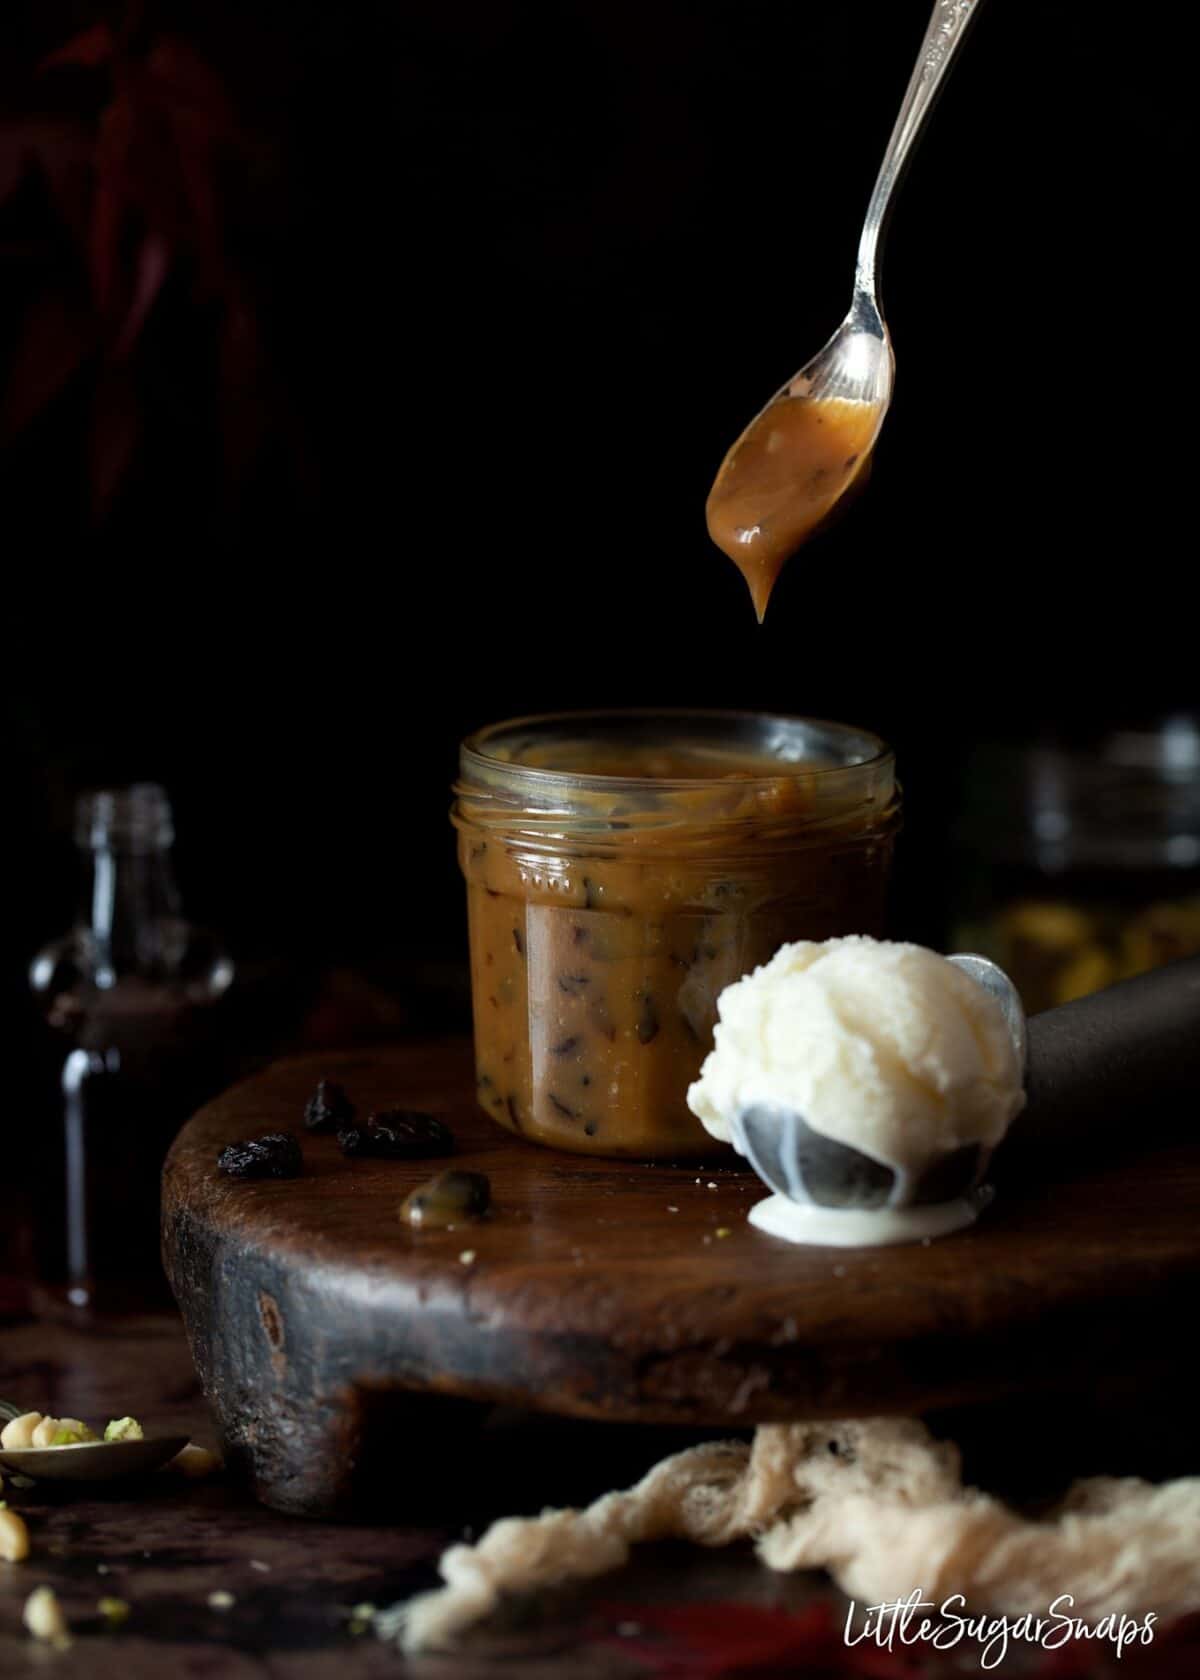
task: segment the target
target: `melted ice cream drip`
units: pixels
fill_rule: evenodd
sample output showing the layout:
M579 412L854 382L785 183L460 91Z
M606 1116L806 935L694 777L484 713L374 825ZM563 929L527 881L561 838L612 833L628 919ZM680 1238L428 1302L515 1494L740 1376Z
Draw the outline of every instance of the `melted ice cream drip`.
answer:
M794 1243L833 1247L858 1247L879 1246L931 1239L971 1226L992 1198L991 1186L981 1186L966 1196L942 1203L916 1206L867 1209L849 1207L834 1209L811 1203L798 1203L783 1195L772 1195L755 1204L748 1214L749 1222L768 1234Z

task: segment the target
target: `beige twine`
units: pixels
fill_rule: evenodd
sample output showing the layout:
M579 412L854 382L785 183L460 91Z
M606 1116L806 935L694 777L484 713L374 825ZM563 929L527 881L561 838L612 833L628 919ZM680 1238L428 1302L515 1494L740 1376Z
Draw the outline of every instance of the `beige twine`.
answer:
M1200 1606L1200 1477L1155 1486L1133 1478L1081 1480L1043 1521L1027 1521L981 1490L963 1487L958 1448L935 1441L923 1424L902 1418L761 1427L750 1445L730 1441L696 1446L660 1462L632 1489L607 1494L583 1510L548 1510L535 1518L496 1521L477 1544L451 1546L439 1562L445 1586L411 1600L377 1619L380 1634L399 1636L408 1652L450 1648L465 1629L494 1610L505 1594L525 1593L618 1569L638 1542L681 1537L709 1547L753 1537L760 1559L775 1571L826 1568L846 1594L866 1604L905 1598L915 1587L936 1604L960 1592L971 1609L1013 1615L1042 1611L1062 1592L1074 1595L1072 1615L1094 1620L1110 1613L1176 1615Z

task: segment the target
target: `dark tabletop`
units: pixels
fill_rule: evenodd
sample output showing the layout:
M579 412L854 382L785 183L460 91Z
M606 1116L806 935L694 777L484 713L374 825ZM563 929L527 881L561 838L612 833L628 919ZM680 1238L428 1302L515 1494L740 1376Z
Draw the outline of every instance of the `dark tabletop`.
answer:
M444 1425L413 1442L414 1477L397 1479L394 1521L375 1526L319 1524L272 1514L224 1477L189 1483L164 1475L108 1493L43 1486L4 1492L29 1522L33 1555L22 1564L0 1564L0 1674L127 1680L204 1676L206 1680L354 1680L403 1674L457 1680L510 1675L546 1680L628 1676L635 1680L718 1680L771 1675L946 1675L979 1670L972 1664L843 1645L845 1602L821 1577L772 1575L743 1547L711 1552L680 1545L645 1547L627 1570L533 1606L519 1607L471 1637L460 1654L405 1661L394 1648L355 1628L353 1606L390 1604L431 1583L441 1547L500 1514L586 1499L632 1480L684 1436L640 1428L554 1421L494 1410L467 1418L453 1408ZM25 1318L0 1328L0 1392L36 1408L99 1422L131 1412L152 1427L212 1439L182 1336L174 1318L163 1313L90 1330ZM1120 1664L1103 1652L1017 1653L1003 1672L1051 1676L1171 1676L1200 1671L1200 1626L1182 1624L1147 1651L1126 1652ZM72 1626L75 1642L65 1652L39 1647L22 1630L21 1608L30 1590L52 1585ZM120 1631L107 1631L96 1610L101 1596L119 1597L133 1608ZM207 1603L211 1592L231 1593L236 1603L222 1611Z

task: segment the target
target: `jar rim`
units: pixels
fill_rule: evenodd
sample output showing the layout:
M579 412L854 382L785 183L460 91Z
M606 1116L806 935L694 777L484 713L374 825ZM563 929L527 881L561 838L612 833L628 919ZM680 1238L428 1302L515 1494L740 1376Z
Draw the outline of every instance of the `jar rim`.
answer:
M517 772L536 786L612 792L622 786L684 790L714 786L714 777L662 777L613 774L525 765L518 757L503 757L487 750L488 744L504 737L535 732L548 726L634 725L640 720L714 725L727 730L739 724L773 725L824 738L825 742L859 743L860 753L827 763L780 757L778 771L738 778L747 790L799 777L808 779L860 774L865 770L882 769L895 759L893 749L873 731L827 719L747 709L655 707L628 708L602 708L531 714L488 724L466 736L460 748L460 769L476 765L486 772Z

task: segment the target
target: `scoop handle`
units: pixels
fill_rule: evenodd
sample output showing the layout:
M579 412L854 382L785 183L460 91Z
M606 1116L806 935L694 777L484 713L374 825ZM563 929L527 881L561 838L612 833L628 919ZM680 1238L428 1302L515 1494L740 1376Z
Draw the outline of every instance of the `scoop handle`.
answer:
M1200 1098L1200 957L1191 957L1034 1016L1028 1021L1027 1106L1014 1123L996 1166L1032 1149L1045 1152L1092 1150L1118 1143L1130 1149L1197 1130L1197 1103Z

